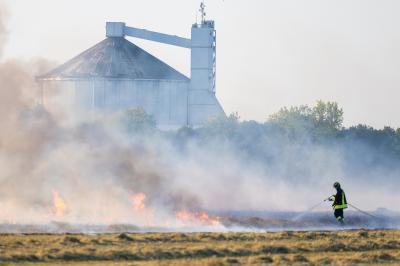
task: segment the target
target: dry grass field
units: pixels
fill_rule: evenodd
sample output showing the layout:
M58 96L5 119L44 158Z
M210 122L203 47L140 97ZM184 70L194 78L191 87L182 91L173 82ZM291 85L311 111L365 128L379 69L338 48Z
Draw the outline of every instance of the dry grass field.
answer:
M358 231L324 232L289 232L197 233L163 233L97 234L93 235L77 234L6 234L0 235L0 260L2 265L400 265L400 231L387 230L379 231L372 231L356 230Z

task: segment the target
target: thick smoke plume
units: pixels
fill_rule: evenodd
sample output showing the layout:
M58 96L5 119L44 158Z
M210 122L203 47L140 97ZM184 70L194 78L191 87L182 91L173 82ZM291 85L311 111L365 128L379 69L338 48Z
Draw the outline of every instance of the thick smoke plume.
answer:
M221 137L192 138L183 131L175 133L129 134L116 125L114 117L73 125L63 123L62 119L44 110L37 101L39 89L34 77L53 65L43 60L24 62L15 60L0 63L0 223L48 223L52 221L93 224L106 224L125 223L149 226L180 226L197 219L200 224L214 225L219 223L201 211L236 211L240 210L255 211L265 210L272 211L304 210L333 193L331 186L335 180L343 181L350 200L366 208L386 207L400 210L391 202L399 202L398 193L392 188L400 185L398 166L369 167L350 163L352 159L345 148L349 146L364 153L373 152L367 146L351 142L344 146L315 144L308 138L296 144L286 142L278 133L268 132L251 122L241 128L240 136L233 142ZM6 37L3 11L0 7L0 56ZM250 140L260 144L250 147L242 144ZM363 166L374 171L360 171Z
M103 121L67 126L58 118L44 110L36 101L40 98L38 85L34 78L52 65L44 60L36 60L29 62L14 60L0 64L0 119L2 126L0 133L0 208L0 222L23 223L44 223L54 220L60 220L77 223L130 223L142 225L158 225L157 221L165 220L164 217L175 218L173 214L194 209L199 210L201 206L196 197L186 192L183 187L174 186L173 169L177 161L167 160L168 147L160 140L132 140L107 126ZM1 7L0 28L0 48L3 48L6 39L5 16Z

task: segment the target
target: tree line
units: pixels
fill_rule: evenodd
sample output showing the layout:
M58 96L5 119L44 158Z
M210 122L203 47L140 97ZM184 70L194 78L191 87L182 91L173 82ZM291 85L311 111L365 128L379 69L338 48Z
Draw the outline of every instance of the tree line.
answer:
M163 132L158 130L155 119L142 109L132 109L124 111L120 116L120 122L125 131L133 135L143 134L147 136L155 134L163 136L181 144L187 141L196 141L200 143L205 143L212 141L223 143L229 143L237 147L239 151L253 153L253 155L269 157L265 154L271 149L279 149L279 146L295 144L320 145L339 145L351 147L362 146L370 151L369 157L388 157L400 160L400 128L396 129L388 126L382 129L378 129L362 124L349 127L343 127L343 109L335 102L327 102L319 101L312 107L306 105L283 108L268 117L265 122L249 121L242 121L237 113L233 113L227 116L222 116L211 119L203 127L197 128L184 127L174 131ZM379 161L384 159L375 158L370 161ZM364 153L359 157L367 157Z

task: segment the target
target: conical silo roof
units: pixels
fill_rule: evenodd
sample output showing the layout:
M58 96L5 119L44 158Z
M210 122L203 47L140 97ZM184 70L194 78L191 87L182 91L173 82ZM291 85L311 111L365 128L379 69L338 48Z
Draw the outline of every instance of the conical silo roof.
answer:
M94 46L62 65L42 76L38 77L40 79L56 79L91 78L99 77L100 78L117 78L140 79L159 79L182 80L188 81L188 78L173 68L124 38L120 37L112 37L106 39Z

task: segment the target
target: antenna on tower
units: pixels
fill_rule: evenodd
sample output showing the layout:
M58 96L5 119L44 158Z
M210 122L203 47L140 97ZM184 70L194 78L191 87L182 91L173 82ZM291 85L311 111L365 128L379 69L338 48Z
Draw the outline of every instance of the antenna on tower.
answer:
M206 5L205 6L204 0L203 0L200 5L200 9L199 10L201 14L201 23L204 24L206 15L205 9Z

